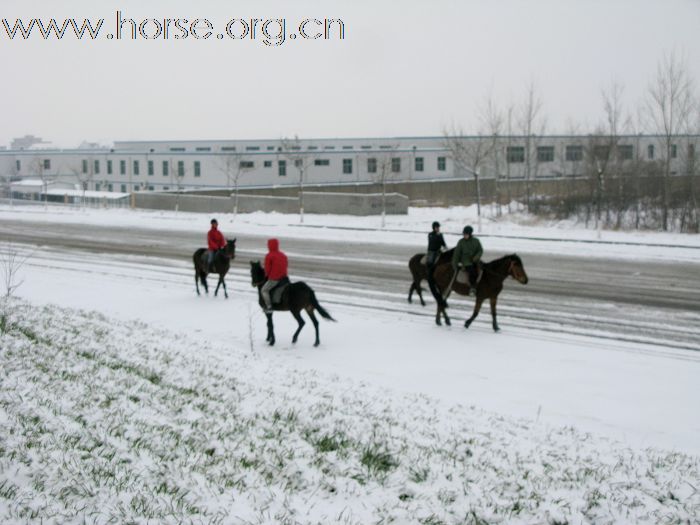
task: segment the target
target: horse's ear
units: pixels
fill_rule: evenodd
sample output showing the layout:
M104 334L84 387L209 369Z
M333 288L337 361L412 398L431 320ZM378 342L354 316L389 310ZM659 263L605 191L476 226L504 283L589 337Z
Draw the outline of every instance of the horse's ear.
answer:
M237 239L238 238L234 238L232 242L235 244Z

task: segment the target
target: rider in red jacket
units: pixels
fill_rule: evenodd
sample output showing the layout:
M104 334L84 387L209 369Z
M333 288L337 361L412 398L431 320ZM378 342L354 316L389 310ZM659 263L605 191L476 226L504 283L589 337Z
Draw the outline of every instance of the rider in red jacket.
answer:
M207 259L209 271L213 271L213 265L214 257L217 251L226 248L226 240L223 234L218 229L218 221L215 219L211 219L211 227L207 235L208 250L207 253Z
M265 258L265 263L264 267L266 276L268 280L263 286L261 290L262 296L267 308L266 309L267 313L272 313L272 305L270 295L271 290L283 279L287 277L288 262L287 257L283 252L279 250L279 241L273 238L268 240L268 253Z

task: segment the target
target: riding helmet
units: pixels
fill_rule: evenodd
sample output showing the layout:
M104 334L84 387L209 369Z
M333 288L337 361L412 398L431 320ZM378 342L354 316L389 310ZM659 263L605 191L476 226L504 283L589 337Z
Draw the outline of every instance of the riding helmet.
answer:
M472 227L468 225L469 226L465 226L463 230L463 234L465 234L472 235L473 231L473 229Z
M212 218L210 222L212 225L217 224L218 224L218 221L214 218L213 219Z
M432 229L435 230L433 229L438 228L440 227L440 223L436 221L432 223Z

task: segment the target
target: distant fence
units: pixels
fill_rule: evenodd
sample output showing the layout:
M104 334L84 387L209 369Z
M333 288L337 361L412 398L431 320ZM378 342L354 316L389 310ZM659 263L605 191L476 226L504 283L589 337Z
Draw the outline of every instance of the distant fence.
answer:
M73 195L47 194L12 192L13 193L5 192L4 199L6 203L29 204L40 204L49 203L55 205L64 205L72 207L113 208L128 208L130 205L130 200L128 195L119 197L101 196L87 196L85 197Z
M208 213L223 213L234 211L235 196L200 195L146 192L132 193L134 207L146 209L173 210ZM363 194L328 192L305 192L303 196L304 212L314 214L375 215L382 213L382 194ZM238 211L243 214L257 211L286 213L299 213L300 203L298 196L278 196L238 194ZM408 214L408 198L404 195L389 192L385 197L386 214Z

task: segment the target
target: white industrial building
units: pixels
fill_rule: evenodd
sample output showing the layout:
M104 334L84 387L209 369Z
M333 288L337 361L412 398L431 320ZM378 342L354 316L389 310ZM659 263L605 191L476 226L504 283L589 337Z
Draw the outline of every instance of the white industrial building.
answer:
M555 178L584 176L587 156L592 150L609 156L609 140L605 137L556 135L531 137L491 137L475 136L455 138L435 137L356 138L279 140L118 141L110 148L86 143L76 149L55 149L36 143L26 148L0 150L0 177L6 181L30 178L72 184L90 191L121 192L232 188L237 182L240 188L276 187L298 185L302 171L305 184L352 184L377 182L384 178L389 181L422 181L471 177L469 168L476 157L481 155L477 168L482 178ZM617 137L615 148L620 161L657 162L667 154L662 137L643 135ZM682 173L687 160L693 158L699 142L699 135L679 136L670 149L672 174ZM456 160L457 155L463 155L467 162Z

